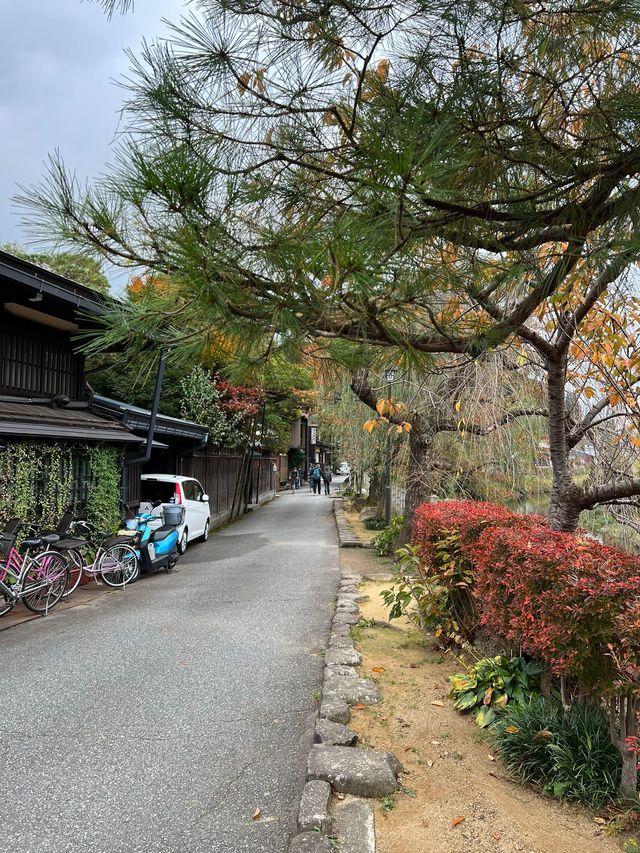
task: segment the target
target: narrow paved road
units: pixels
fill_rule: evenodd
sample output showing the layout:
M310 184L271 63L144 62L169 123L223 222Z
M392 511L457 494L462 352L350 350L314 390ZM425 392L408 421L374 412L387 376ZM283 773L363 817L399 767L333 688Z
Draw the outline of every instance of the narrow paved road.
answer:
M203 544L192 547L173 573L141 580L129 589L0 633L0 852L5 853L225 853L284 853L293 830L315 713L314 694L321 682L322 658L338 576L338 554L330 499L303 489L296 494L286 493ZM263 817L251 821L257 807Z

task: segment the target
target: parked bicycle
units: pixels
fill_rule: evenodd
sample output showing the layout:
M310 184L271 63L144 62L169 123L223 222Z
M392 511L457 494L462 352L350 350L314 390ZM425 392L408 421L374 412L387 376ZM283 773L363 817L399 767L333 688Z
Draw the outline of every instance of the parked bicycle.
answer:
M137 579L140 569L138 557L135 549L136 537L120 536L113 537L110 533L97 530L89 521L76 519L70 522L65 536L53 545L54 549L66 557L69 569L69 579L66 590L63 594L65 598L71 595L79 585L83 575L93 579L97 584L101 579L107 586L122 588Z
M15 545L17 533L22 523L20 519L12 519L0 535L0 616L5 615L21 600L30 611L40 614L46 614L60 599L64 593L68 579L68 564L60 553L52 550L44 550L34 556L31 552L43 547L48 548L56 543L60 538L58 534L51 534L22 541L18 549Z

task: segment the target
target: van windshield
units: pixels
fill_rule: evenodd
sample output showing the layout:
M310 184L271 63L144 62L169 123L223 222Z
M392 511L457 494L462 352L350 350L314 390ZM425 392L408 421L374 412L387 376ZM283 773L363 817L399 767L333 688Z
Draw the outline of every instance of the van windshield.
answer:
M174 502L175 493L176 487L174 483L170 482L150 479L152 480L141 480L141 500L153 503L157 501L164 503Z

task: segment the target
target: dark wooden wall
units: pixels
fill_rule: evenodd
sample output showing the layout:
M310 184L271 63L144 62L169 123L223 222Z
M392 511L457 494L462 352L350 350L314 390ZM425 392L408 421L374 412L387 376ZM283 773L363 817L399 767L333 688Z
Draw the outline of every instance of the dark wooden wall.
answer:
M7 314L0 314L0 393L22 396L35 396L52 397L64 394L73 400L84 399L84 357L74 353L69 334L58 333L43 326L22 321Z
M222 523L228 518L231 511L243 468L243 456L232 451L214 450L181 457L179 461L179 474L196 478L200 481L209 497L212 527ZM255 503L257 487L259 500L272 494L276 485L273 470L275 459L270 457L257 457L252 460L252 471L249 500ZM243 504L242 495L236 495L236 504Z

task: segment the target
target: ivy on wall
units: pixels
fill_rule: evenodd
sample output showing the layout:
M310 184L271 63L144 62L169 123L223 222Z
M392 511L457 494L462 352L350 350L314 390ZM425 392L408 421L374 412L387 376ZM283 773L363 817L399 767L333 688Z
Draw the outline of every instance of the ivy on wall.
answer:
M86 503L87 518L98 526L108 530L115 530L120 524L119 488L122 460L122 454L113 448L104 446L94 446L88 449L89 463L90 485Z
M0 451L0 529L12 516L38 524L45 528L53 528L65 512L70 509L99 526L109 530L116 529L119 522L119 483L122 460L121 452L112 447L75 445L24 441L9 444Z

